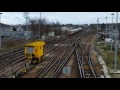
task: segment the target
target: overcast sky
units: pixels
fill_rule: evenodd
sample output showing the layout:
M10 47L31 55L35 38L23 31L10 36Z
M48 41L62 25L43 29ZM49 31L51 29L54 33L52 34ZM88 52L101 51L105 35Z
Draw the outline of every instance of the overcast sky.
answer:
M50 22L53 21L57 21L57 20L62 24L71 24L69 23L76 24L87 24L96 23L97 18L101 18L99 20L100 23L106 23L106 21L105 17L108 17L107 22L110 23L112 22L112 16L109 14L113 13L115 14L114 17L114 22L116 22L116 12L42 12L41 16L44 17L46 17ZM25 20L23 16L23 12L2 12L3 14L1 16L1 22L7 24L21 24L25 23ZM29 12L29 16L32 18L36 18L35 17L39 18L40 14L39 12ZM120 21L120 17L118 21L119 23Z

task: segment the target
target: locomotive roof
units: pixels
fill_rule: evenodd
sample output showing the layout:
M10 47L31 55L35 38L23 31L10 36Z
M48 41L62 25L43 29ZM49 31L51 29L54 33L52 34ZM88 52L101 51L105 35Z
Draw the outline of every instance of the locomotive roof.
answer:
M24 45L26 46L41 46L45 45L45 42L43 41L37 41L27 44Z

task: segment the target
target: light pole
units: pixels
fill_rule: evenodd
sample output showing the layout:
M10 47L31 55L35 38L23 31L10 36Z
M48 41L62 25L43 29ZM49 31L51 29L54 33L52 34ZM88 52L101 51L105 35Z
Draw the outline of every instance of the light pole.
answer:
M41 13L40 11L40 16L39 27L39 41L40 39L40 31L41 19Z
M114 69L116 72L116 68L117 56L117 47L118 49L117 40L117 33L118 29L117 25L118 21L118 13L117 11L116 20L116 29L115 34L116 32L115 41L115 64Z
M98 35L98 19L97 21L97 37Z
M0 13L0 50L1 48L1 17L2 13Z
M25 11L24 15L26 19L26 40L28 40L28 31L27 24L28 14L30 13L26 12Z
M26 17L26 40L28 40L28 36L27 27L27 15Z
M106 33L107 31L107 17L105 17L106 19Z
M112 41L113 37L112 33L113 29L113 17L114 13L110 14L112 15L112 23L111 34L111 53L112 51Z
M99 33L99 17L98 19L98 35Z
M106 19L106 32L105 35L106 33L105 38L106 40L107 36L107 17L105 17ZM105 40L105 44L106 46L106 42Z

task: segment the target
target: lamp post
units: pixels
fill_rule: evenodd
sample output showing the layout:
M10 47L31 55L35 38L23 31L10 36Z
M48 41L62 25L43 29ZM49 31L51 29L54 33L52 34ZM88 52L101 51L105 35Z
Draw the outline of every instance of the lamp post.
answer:
M97 37L98 35L98 19L97 21Z
M99 17L97 20L97 35L98 37L99 25Z
M0 50L1 48L1 17L2 13L0 13Z
M107 31L107 17L105 17L106 19L106 33Z
M106 19L106 34L105 32L106 36L105 34L106 37L104 38L107 38L107 17L105 17ZM106 40L105 42L105 47L106 45Z
M118 29L117 25L118 21L118 13L117 11L116 20L116 27L115 34L116 32L115 41L115 64L114 68L115 72L116 70L117 66L116 68L117 56L117 47L118 49L117 40L117 33Z
M113 17L114 13L110 14L112 15L112 23L111 34L111 53L112 51L112 41L113 37L112 33L113 29Z
M99 17L98 19L98 35L99 33Z

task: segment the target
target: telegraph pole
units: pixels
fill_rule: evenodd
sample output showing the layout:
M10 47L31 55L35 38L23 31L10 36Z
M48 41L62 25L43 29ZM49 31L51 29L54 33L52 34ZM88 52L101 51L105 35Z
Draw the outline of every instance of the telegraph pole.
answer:
M41 13L40 11L40 16L39 27L39 41L40 39L40 30L41 26L40 28L41 24Z
M27 15L26 17L26 40L28 40L28 35L27 24Z
M115 43L115 64L114 68L115 72L116 70L117 66L116 68L117 56L117 47L118 49L117 40L117 33L118 29L117 25L118 21L118 13L117 11L116 20L116 29L115 34L116 32Z
M24 16L26 19L26 40L28 40L28 31L27 24L28 14L30 13L26 12L25 11Z
M2 13L0 13L0 50L1 48L1 17Z

